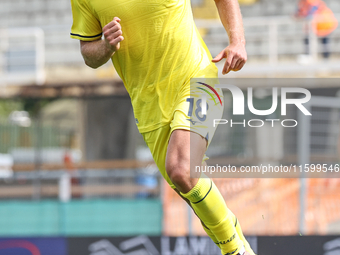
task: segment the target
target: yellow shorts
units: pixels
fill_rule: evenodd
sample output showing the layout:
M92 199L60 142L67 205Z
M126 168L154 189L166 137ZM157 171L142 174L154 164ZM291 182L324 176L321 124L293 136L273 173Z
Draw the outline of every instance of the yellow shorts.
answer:
M177 129L182 129L197 133L207 139L209 145L216 129L214 125L214 120L222 118L224 104L222 90L214 88L214 84L209 84L209 81L213 83L211 79L202 80L202 79L197 80L191 79L191 85L182 91L178 98L175 110L171 122L153 131L142 133L142 135L153 156L155 162L162 175L172 188L175 188L166 172L165 165L165 161L169 139L172 132ZM205 100L207 104L206 109L206 114L203 114L202 103ZM205 155L203 161L209 158Z

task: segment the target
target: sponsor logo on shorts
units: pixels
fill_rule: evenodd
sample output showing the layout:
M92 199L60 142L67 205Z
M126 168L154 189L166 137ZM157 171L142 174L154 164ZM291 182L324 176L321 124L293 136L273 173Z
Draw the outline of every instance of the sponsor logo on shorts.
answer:
M193 119L185 119L189 121L190 121L192 125L194 125L198 123L202 123L201 122L192 120Z

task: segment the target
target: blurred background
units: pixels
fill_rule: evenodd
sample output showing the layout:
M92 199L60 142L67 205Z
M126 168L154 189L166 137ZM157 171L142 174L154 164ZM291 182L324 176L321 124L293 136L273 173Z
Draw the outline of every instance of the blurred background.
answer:
M81 57L78 41L69 38L72 21L71 7L69 0L0 0L0 25L0 255L141 255L153 254L176 255L221 254L207 238L199 222L188 207L163 181L141 136L136 127L129 98L123 84L110 62L95 70L88 68ZM336 0L324 0L326 6L323 25L297 1L271 0L239 0L244 20L244 26L247 43L248 63L240 72L227 74L241 88L254 87L254 103L258 108L267 109L271 107L271 88L267 85L305 87L314 95L310 105L312 116L308 121L300 119L297 109L288 108L287 117L299 120L301 128L285 129L281 125L259 129L249 128L219 128L209 150L210 164L224 160L236 166L266 163L289 165L294 164L339 164L340 96L340 28L336 28L336 20L340 20L340 2ZM217 178L215 181L230 208L237 216L250 243L259 254L295 254L336 255L340 252L340 174L333 171L327 178L273 178ZM214 0L192 0L193 12L198 28L214 57L228 44L228 37L219 20ZM225 113L231 113L232 103L225 103ZM230 94L225 91L226 102L231 102Z

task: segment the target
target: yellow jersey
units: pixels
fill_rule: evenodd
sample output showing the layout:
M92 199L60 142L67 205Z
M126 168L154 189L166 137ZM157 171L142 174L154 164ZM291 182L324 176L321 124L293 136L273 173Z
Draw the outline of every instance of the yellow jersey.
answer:
M112 61L117 72L123 81L131 99L138 128L141 133L149 132L169 123L173 117L177 102L181 99L177 98L181 91L190 91L190 78L197 77L217 77L217 68L211 61L211 56L196 27L193 19L190 0L71 0L73 17L73 23L71 31L71 38L87 41L99 40L102 36L102 28L116 17L121 19L121 25L124 38L120 45L120 49L113 54Z

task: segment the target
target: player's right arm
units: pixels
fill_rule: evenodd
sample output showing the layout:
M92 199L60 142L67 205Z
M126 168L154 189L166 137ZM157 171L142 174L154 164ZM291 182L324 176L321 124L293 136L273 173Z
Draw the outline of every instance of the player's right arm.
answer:
M106 63L112 56L120 47L120 42L124 40L122 33L121 25L119 24L120 20L119 18L115 17L112 21L105 26L102 31L105 38L99 40L91 41L84 41L80 40L81 53L83 57L86 64L87 65L92 68L97 68Z
M120 20L117 16L110 22L103 27L91 4L90 0L71 0L73 22L71 30L71 38L80 40L81 53L87 65L93 68L97 68L107 62L111 58L115 51L119 49L120 43L123 39Z

